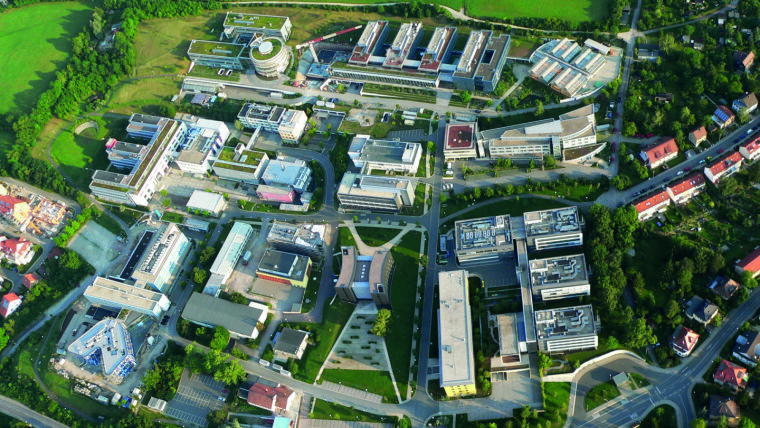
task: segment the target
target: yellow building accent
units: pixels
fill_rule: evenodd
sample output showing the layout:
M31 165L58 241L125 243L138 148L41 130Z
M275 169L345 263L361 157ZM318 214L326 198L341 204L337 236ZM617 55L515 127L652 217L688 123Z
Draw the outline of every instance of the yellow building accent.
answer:
M475 384L469 384L467 385L461 385L443 387L448 398L449 397L461 397L468 396L476 394L476 388Z

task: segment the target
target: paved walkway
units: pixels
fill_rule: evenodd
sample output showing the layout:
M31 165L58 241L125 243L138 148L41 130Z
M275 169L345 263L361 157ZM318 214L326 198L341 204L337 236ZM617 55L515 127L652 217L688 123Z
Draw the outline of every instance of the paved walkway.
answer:
M384 398L380 395L337 384L331 382L325 381L320 385L320 388L340 393L341 394L353 396L360 399L372 402L382 403Z
M392 247L398 244L406 233L413 230L419 229L419 231L425 230L414 224L407 224L403 227L396 224L389 225L387 224L374 224L370 223L364 224L360 223L356 224L351 220L346 220L345 224L351 232L355 240L357 248L361 255L373 255L378 248L390 251ZM362 227L398 229L399 233L389 241L379 247L373 247L366 244L362 241L360 236L356 229L357 226Z
M331 420L309 419L301 419L299 423L299 427L316 428L394 428L394 423L381 423L363 422L349 421Z

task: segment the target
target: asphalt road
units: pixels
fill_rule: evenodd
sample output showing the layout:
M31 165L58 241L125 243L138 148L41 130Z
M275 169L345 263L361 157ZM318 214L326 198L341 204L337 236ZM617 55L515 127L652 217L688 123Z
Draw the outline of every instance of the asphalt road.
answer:
M23 404L3 396L0 396L0 412L27 423L36 428L67 428L67 426L32 410Z

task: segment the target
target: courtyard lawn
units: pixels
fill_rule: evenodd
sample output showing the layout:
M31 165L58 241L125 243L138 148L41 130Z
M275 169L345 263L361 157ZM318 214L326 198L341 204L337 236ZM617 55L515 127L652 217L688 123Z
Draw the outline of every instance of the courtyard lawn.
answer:
M356 226L356 229L362 241L369 246L378 247L388 242L400 233L401 229L393 228L378 228L370 226Z
M408 232L397 245L392 248L391 253L396 265L392 280L391 289L392 317L388 334L385 338L391 364L398 389L403 400L407 397L411 356L411 346L413 338L415 306L416 302L418 270L419 264L421 236L420 232Z
M542 383L542 387L544 406L545 412L541 413L541 418L546 419L550 422L552 428L558 428L564 426L566 420L570 394L570 382L549 382L547 383ZM560 418L558 421L553 421L546 417L555 411L555 409Z
M397 417L382 416L358 410L335 403L328 402L317 398L313 408L313 410L308 417L312 419L337 420L349 420L357 422L375 422L382 423L387 420L394 421Z
M612 381L608 381L594 387L586 394L585 401L585 409L587 412L601 405L610 400L620 396L620 392L616 386L614 385Z
M325 369L321 376L320 381L326 381L357 389L361 391L366 391L383 396L383 402L392 403L397 403L396 393L388 371L358 370L330 369Z
M63 2L39 4L6 11L0 15L0 75L3 79L3 91L0 91L0 113L12 112L17 115L29 112L36 105L39 95L47 89L56 72L65 65L71 50L71 41L83 28L87 26L93 11L86 2Z

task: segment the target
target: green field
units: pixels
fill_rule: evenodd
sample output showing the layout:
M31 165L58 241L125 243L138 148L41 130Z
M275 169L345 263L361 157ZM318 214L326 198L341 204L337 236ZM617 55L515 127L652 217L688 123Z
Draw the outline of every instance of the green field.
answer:
M397 396L390 375L387 371L355 370L335 369L325 369L322 373L320 381L326 381L339 384L359 390L363 390L383 396L383 402L392 403L397 403Z
M93 12L87 4L75 2L64 3L48 3L19 8L0 14L0 74L2 78L4 90L0 92L0 114L11 111L18 114L30 111L35 105L40 94L45 91L55 76L56 71L65 65L71 49L71 39L87 25ZM0 134L0 142L4 138Z
M569 1L555 0L540 0L529 2L506 0L487 1L477 0L466 0L466 12L469 16L482 17L509 18L555 18L562 19L572 22L595 21L601 20L607 17L609 8L607 0L573 0Z

